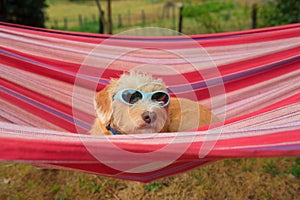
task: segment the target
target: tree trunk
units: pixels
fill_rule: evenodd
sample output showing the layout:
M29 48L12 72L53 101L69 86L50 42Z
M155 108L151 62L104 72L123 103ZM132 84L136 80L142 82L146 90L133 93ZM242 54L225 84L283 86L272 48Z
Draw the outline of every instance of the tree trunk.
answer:
M108 10L107 9L108 14L108 33L111 34L112 34L112 17L111 13L112 15L111 10L111 0L108 0L107 3L108 8L107 6Z
M99 33L103 34L104 32L104 27L105 21L104 16L104 12L101 7L100 1L99 0L95 0L98 10L99 14Z

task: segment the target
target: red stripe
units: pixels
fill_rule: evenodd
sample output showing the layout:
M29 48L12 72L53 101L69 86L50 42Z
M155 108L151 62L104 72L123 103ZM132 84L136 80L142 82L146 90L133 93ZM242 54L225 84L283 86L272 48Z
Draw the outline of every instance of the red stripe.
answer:
M80 42L97 44L101 43L104 39L106 39L110 37L110 35L106 35L87 33L71 32L65 31L46 29L26 26L22 25L12 24L1 22L0 23L0 28L2 27L5 29L15 31L20 33L24 33L33 34L45 37L50 37L64 39L72 41L76 41Z
M43 58L39 58L38 56L30 55L23 53L3 48L5 50L17 55L20 56L39 62L42 64L49 65L49 68L44 67L40 65L30 62L26 61L25 59L21 60L15 57L12 57L8 55L2 54L0 54L1 63L5 65L26 71L45 76L73 84L74 82L74 77L77 71L79 66L75 64L71 65L70 63L66 63L55 60ZM57 71L58 70L53 69L53 66L58 69L62 69L72 74L69 74Z
M294 24L292 25L281 26L275 27L258 29L242 31L212 34L200 35L186 36L182 38L186 38L189 37L195 40L200 40L199 44L200 44L206 47L209 46L221 46L241 44L262 42L296 37L300 36L300 24ZM106 39L113 37L116 41L110 39L109 44L119 46L127 46L129 41L133 40L134 38L134 42L129 42L132 47L141 47L137 40L142 40L149 39L149 37L127 36L115 36L98 34L86 33L71 32L36 28L25 26L0 22L0 26L2 26L6 29L21 32L33 34L37 34L41 36L58 38L75 41L82 42L98 44L102 42ZM173 37L150 37L151 43L154 43L153 38L156 40L169 40L173 38L178 41L181 37ZM181 44L178 48L190 48L185 44ZM178 44L176 46L176 41L174 41L175 45L171 44L170 48L175 48ZM159 45L160 41L156 44ZM194 44L191 45L194 47Z
M24 138L2 138L0 141L0 157L5 160L28 160L32 161L36 160L40 163L44 161L62 166L89 171L89 172L105 174L109 176L119 172L100 163L96 164L80 163L80 161L97 162L97 161L87 150L85 145L80 140L72 142L66 141L57 141L34 139L30 139L28 140ZM204 162L225 158L248 157L266 157L282 155L287 156L296 156L300 154L300 150L263 150L257 151L255 149L227 149L221 150L222 147L234 147L246 145L269 144L280 144L282 141L282 136L284 135L285 142L299 141L300 137L298 130L294 131L280 132L268 135L248 137L224 140L217 141L215 147L207 156L204 161ZM153 172L136 174L124 173L119 177L132 177L132 179L137 179L143 177L146 182L148 176L151 178L154 174L158 173L157 179L160 173L162 177L168 174L178 173L189 169L193 166L173 171L172 169L194 161L198 161L199 160L198 156L199 150L203 143L204 142L194 142L189 148L182 157L172 164L162 169ZM148 145L138 144L134 145L128 144L120 143L115 145L117 145L126 150L138 152L140 148L142 152L145 147L156 149L156 145ZM75 161L75 163L67 163L70 161ZM174 147L174 151L180 148L175 148L176 144ZM18 146L22 146L22 148L15 148ZM11 152L8 155L7 152ZM128 162L132 162L129 159Z
M54 66L58 69L71 73L72 75L61 72L30 63L26 61L13 58L13 57L2 55L0 53L1 62L9 66L45 76L58 80L67 82L73 84L76 77L76 86L83 86L89 88L96 84L86 79L81 79L75 76L80 66L77 64L69 63L53 59L47 59L32 55L30 55L15 51L10 51L17 55L23 56L50 66ZM300 47L295 48L272 54L263 56L218 67L221 76L223 77L240 72L248 71L252 69L256 69L269 64L278 62L278 60L282 60L299 55ZM237 90L283 75L296 70L300 69L300 60L299 60L276 67L276 70L272 69L260 72L261 76L257 73L241 78L231 80L230 82L224 83L224 87L228 93L229 92ZM208 70L180 74L192 84L203 80L202 74L209 74L213 77L219 75L208 72ZM193 91L187 91L187 93L182 93L183 96L195 91L199 101L200 100L211 98L208 88L204 88ZM118 70L105 69L102 75L101 79L105 78L107 79L118 76L123 72ZM86 67L84 71L88 73L87 75L93 77L97 74L101 73L98 68L90 67ZM161 76L168 84L172 80L178 80L178 75L174 75L170 76ZM103 88L103 84L99 83L97 88L90 88L99 90ZM216 68L209 71L215 72Z
M241 121L244 119L250 118L251 117L258 116L264 113L270 112L270 111L278 109L282 107L288 106L293 104L298 103L300 102L300 93L297 94L292 96L284 99L280 101L263 108L263 109L258 110L254 112L252 112L242 116L236 117L232 119L227 120L225 124L230 124L236 122Z
M72 117L73 111L77 113L77 116L82 116L81 120L92 121L94 117L76 109L61 103L48 97L27 89L21 86L15 84L3 79L0 79L1 85L8 89L37 102L45 105L57 111ZM2 92L1 97L12 104L16 105L21 108L60 127L64 129L74 133L78 131L75 127L74 122L71 122L56 115L33 105L14 96Z
M79 137L69 141L67 136L47 134L29 135L21 133L17 136L9 132L1 134L0 147L0 159L5 160L14 160L35 161L39 163L45 161L49 163L96 173L104 173L108 176L117 174L120 172L100 163L92 156L86 148L88 144L109 156L111 143L96 139L83 143ZM132 173L123 173L116 176L123 179L147 181L184 171L211 161L224 158L274 156L300 156L300 148L288 149L280 149L275 146L289 147L289 143L300 142L299 126L295 125L293 130L281 131L274 128L273 133L268 134L262 131L262 135L250 136L240 130L236 138L217 140L214 147L202 163L198 156L200 149L207 141L193 142L179 159L171 165L156 171L138 174ZM300 62L299 58L300 46L290 49L218 67L222 78L229 78L225 85L226 92L239 90L258 83L276 78L300 69ZM300 24L288 26L233 33L229 33L199 36L191 36L205 46L220 46L276 40L300 36ZM74 84L80 65L41 57L6 49L8 51L32 60L59 69L49 69L40 65L11 57L7 55L0 55L1 63L9 66ZM19 26L12 27L8 24L0 23L1 27L20 32L56 38L85 42L97 43L109 36L51 31ZM59 126L73 132L77 131L73 122L61 118L12 95L0 91L0 95L4 100ZM0 79L1 85L9 90L54 109L71 117L72 113L72 108L66 105L6 80ZM300 102L300 92L295 95L291 96L257 111L226 121L225 124L241 122L245 119L253 117L263 117L259 115ZM146 143L126 144L127 138L122 142L112 142L116 146L132 152L139 153L151 152L162 148L165 144L147 144L147 139L142 141ZM137 40L146 38L134 38L135 40L129 41L130 37L121 37L111 43L118 46L127 45L140 45L147 42ZM180 42L180 37L174 37L172 41L168 41L168 48L188 48L191 43ZM207 77L202 77L196 72L180 74L192 83L197 83ZM172 154L188 144L184 143L173 144L171 151L165 153ZM108 79L113 74L123 72L118 70L109 70L104 72L103 78ZM207 89L197 91L199 98L209 97ZM162 38L150 45L156 45L171 38ZM91 68L87 75L94 77L95 68ZM281 65L267 69L263 68L273 63ZM162 153L155 161L164 161L165 157ZM261 149L259 145L275 147L272 149ZM150 158L143 157L139 162L146 161ZM280 61L290 59L288 63L281 63ZM243 74L239 73L258 69L249 73ZM86 80L81 78L82 86ZM176 82L175 86L179 86L181 82ZM92 162L92 164L80 163L85 162ZM169 76L163 78L171 80ZM59 70L66 70L60 73Z

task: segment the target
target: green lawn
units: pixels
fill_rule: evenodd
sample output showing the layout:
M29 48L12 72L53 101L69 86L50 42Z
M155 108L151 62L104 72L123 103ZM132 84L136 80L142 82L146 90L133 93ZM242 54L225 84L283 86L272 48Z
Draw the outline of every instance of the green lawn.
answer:
M67 1L68 0L57 1L53 1L49 0L49 6L46 11L49 19L45 25L50 28L54 28L65 29L64 24L64 18L68 18L68 30L90 32L88 31L97 32L98 30L98 22L94 22L95 19L98 20L98 11L96 5L94 1L83 1L79 3ZM141 0L139 1L112 1L112 15L114 27L114 33L126 30L129 26L132 27L139 27L142 22L141 17L143 9L146 16L146 22L150 25L153 20L158 20L162 12L162 9L164 2L152 3L148 0ZM81 15L86 24L82 27L79 26L79 15ZM100 1L103 9L106 14L107 12L107 6L106 2ZM123 27L119 27L119 16L121 16L122 22ZM58 28L55 24L55 20L58 21Z
M229 199L236 200L262 200L266 199L275 200L295 200L299 199L300 193L300 179L296 178L297 174L299 178L300 166L299 159L291 158L270 158L268 159L236 159L220 161L215 162L189 172L155 181L148 184L133 182L95 176L78 172L59 170L42 170L28 165L8 163L0 163L0 199L52 199L62 200L85 199L172 199L183 199L196 200L200 199L209 200Z
M217 3L212 3L208 1L204 3L194 0L183 0L184 9L183 26L182 32L187 35L192 34L243 30L251 28L251 1L214 1ZM171 8L163 14L164 6L168 1L164 0L141 0L137 1L129 0L123 0L121 1L112 1L112 9L113 31L114 34L130 29L148 26L166 28L178 30L178 22L179 8L174 8L174 18L172 8ZM55 0L48 0L49 7L46 10L49 19L46 23L46 27L66 30L88 32L98 32L98 11L95 2L91 0L81 1L77 3L73 1L63 0L59 1ZM194 9L192 9L195 14L191 16L185 12L196 5L200 5ZM105 13L107 13L107 5L106 1L100 1ZM212 12L206 13L202 11L207 7L211 7ZM145 24L143 24L142 17L142 12L145 12ZM83 23L84 24L80 25L79 15L80 15ZM64 19L67 19L67 27L65 27ZM220 4L225 5L218 10ZM169 13L169 17L167 17L167 13Z

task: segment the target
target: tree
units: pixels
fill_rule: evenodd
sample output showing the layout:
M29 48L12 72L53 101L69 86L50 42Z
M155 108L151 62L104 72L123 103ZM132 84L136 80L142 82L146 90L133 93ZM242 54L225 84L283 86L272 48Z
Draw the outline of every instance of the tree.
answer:
M46 0L1 0L0 3L0 21L1 21L20 24L25 25L39 27L45 27L44 24L46 17L44 11L45 8L47 7Z
M99 14L99 33L103 34L104 32L104 27L105 23L104 12L102 9L101 4L99 0L95 0L98 10Z
M260 25L261 27L272 26L282 25L287 24L296 23L300 22L300 1L298 0L270 0L261 8L260 15L260 21L261 19Z
M108 10L107 8L108 12L108 33L111 34L112 34L112 17L111 13L112 15L111 10L111 0L107 0L107 6Z
M101 4L99 0L95 0L98 10L99 14L99 33L104 33L104 27L105 23L104 12L102 9ZM112 34L112 24L111 7L111 0L108 0L107 3L107 15L108 19L107 24L107 29L109 34Z

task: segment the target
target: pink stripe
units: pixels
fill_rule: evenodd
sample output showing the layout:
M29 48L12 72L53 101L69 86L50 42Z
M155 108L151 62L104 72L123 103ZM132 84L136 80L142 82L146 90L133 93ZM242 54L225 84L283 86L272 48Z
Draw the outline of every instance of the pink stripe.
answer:
M94 117L91 111L85 111L88 101L82 101L84 106L72 107L70 102L55 100L55 96L49 97L40 89L33 89L20 82L14 82L16 76L7 78L14 70L25 71L38 77L34 83L42 82L44 76L54 82L51 86L54 90L61 82L74 84L80 75L80 88L86 93L92 92L89 85L96 84L97 90L102 89L111 77L116 77L124 72L118 68L123 64L128 70L144 63L144 59L151 59L151 55L144 51L132 53L113 63L107 71L103 66L103 77L98 77L97 66L88 66L87 74L79 74L80 66L90 48L111 37L110 35L87 34L48 30L9 24L0 22L0 28L4 35L0 40L5 44L1 49L0 64L5 66L6 73L0 77L1 87L0 94L2 102L11 105L1 109L0 126L0 160L24 162L38 164L48 164L52 166L70 168L96 174L129 180L135 180L145 182L185 171L209 162L225 158L283 156L300 156L300 109L299 105L300 93L299 78L300 62L299 51L300 24L229 33L190 36L210 51L220 64L215 70L213 65L201 71L193 69L186 63L169 55L159 55L159 52L154 52L156 62L161 61L170 65L179 74L155 74L165 80L170 89L181 95L196 93L198 99L208 104L211 99L217 99L217 110L227 106L228 117L225 121L220 135L217 128L201 127L195 132L161 134L154 136L144 135L137 139L129 135L106 138L79 134L73 134L11 124L14 120L12 116L10 121L4 117L11 113L18 114L19 119L23 118L25 124L30 121L25 114L17 112L23 110L71 132L85 133ZM176 50L187 50L192 52L193 42L186 42L184 37L136 37L118 36L108 42L109 48L100 55L100 59L110 59L112 54L124 47L151 47ZM105 156L111 164L118 162L121 167L126 166L130 170L142 167L147 164L167 163L170 155L182 153L170 163L160 169L138 173L119 170L96 158L93 150ZM263 45L267 41L274 41L274 50L260 51L252 55L242 55L249 53L246 47L251 44L253 49L256 43ZM220 102L220 93L209 94L209 89L224 83L226 102ZM116 146L126 151L136 153L141 158L120 155L114 151ZM198 158L202 148L207 148L208 142L213 146L204 159ZM51 48L50 42L56 38L60 39L63 44L56 48ZM224 52L228 46L237 54L240 47L242 53L231 57L229 52ZM201 64L206 64L194 54L188 56ZM43 44L43 54L36 49L39 43ZM72 87L68 87L68 91L64 95L72 96ZM54 57L65 50L67 55ZM14 37L7 42L4 41L10 34ZM153 158L151 152L162 151ZM26 44L31 46L22 52ZM73 117L74 111L80 115ZM212 73L217 69L219 74ZM226 110L218 113L226 114ZM222 58L223 54L229 58ZM170 147L167 151L164 146ZM276 44L281 44L277 49ZM45 51L49 48L49 54ZM182 77L188 81L182 81ZM283 44L288 39L287 44Z

